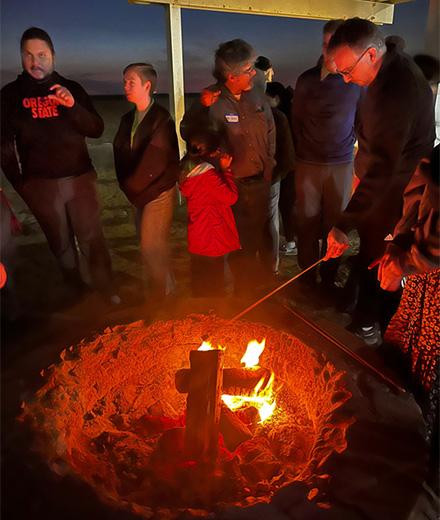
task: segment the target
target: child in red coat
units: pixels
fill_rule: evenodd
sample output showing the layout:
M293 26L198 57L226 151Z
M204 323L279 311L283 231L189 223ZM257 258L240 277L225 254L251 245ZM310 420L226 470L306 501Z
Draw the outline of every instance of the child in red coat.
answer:
M181 170L180 190L187 200L188 224L188 248L191 255L191 283L193 296L220 296L225 294L225 283L224 272L226 255L232 251L240 249L240 244L237 229L231 207L237 201L238 193L230 168L232 157L219 151L219 139L215 134L205 133L200 133L188 139L188 153L182 161ZM219 168L215 167L213 163L219 163Z

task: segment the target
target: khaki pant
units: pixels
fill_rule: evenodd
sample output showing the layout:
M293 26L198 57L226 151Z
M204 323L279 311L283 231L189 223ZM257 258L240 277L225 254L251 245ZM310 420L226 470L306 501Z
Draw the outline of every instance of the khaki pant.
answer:
M170 240L169 236L171 227L176 196L176 186L162 193L155 199L137 210L137 228L140 240L140 249L147 273L151 281L152 289L156 296L163 296L171 293L174 289L174 278L172 274L170 262Z

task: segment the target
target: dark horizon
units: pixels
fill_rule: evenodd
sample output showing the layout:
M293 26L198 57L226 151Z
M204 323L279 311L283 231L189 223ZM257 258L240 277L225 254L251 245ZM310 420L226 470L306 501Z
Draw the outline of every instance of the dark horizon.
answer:
M122 70L128 63L136 61L149 61L154 64L159 74L158 91L165 94L169 91L166 37L165 11L161 6L128 4L125 0L111 2L111 9L108 0L96 0L92 3L81 0L73 3L69 0L40 0L36 2L32 0L3 0L1 8L1 85L10 82L21 72L19 42L22 32L31 25L41 26L52 36L56 52L56 68L59 73L77 81L92 95L122 95ZM297 19L182 9L182 23L184 54L185 84L187 93L195 93L213 82L211 71L214 52L221 42L238 37L243 38L253 45L257 54L268 56L274 64L275 80L294 87L298 75L315 64L320 54L323 20ZM417 0L395 6L394 24L381 27L385 35L396 34L406 39L406 51L411 55L424 51L424 37L428 14L429 0Z

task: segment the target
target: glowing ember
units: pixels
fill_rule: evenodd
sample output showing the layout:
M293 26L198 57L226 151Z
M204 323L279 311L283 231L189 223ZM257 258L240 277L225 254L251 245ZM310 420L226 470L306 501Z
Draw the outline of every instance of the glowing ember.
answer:
M245 365L246 368L252 368L258 366L260 356L264 350L265 346L265 337L260 344L257 340L253 340L248 343L247 349L244 355L240 361Z

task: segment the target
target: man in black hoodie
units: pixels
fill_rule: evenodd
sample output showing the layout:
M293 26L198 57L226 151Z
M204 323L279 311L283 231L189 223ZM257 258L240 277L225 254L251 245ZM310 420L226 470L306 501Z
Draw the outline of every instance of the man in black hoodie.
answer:
M99 137L103 131L103 121L95 110L89 97L80 85L61 76L54 69L54 48L50 36L43 30L32 26L24 32L21 39L21 51L23 71L16 80L4 87L1 92L1 164L4 174L32 211L46 236L48 243L60 266L67 284L76 289L83 287L79 266L79 255L85 259L92 285L115 303L119 303L119 297L112 292L112 274L110 257L105 243L100 220L100 209L96 187L96 173L91 162L85 141L86 137Z

